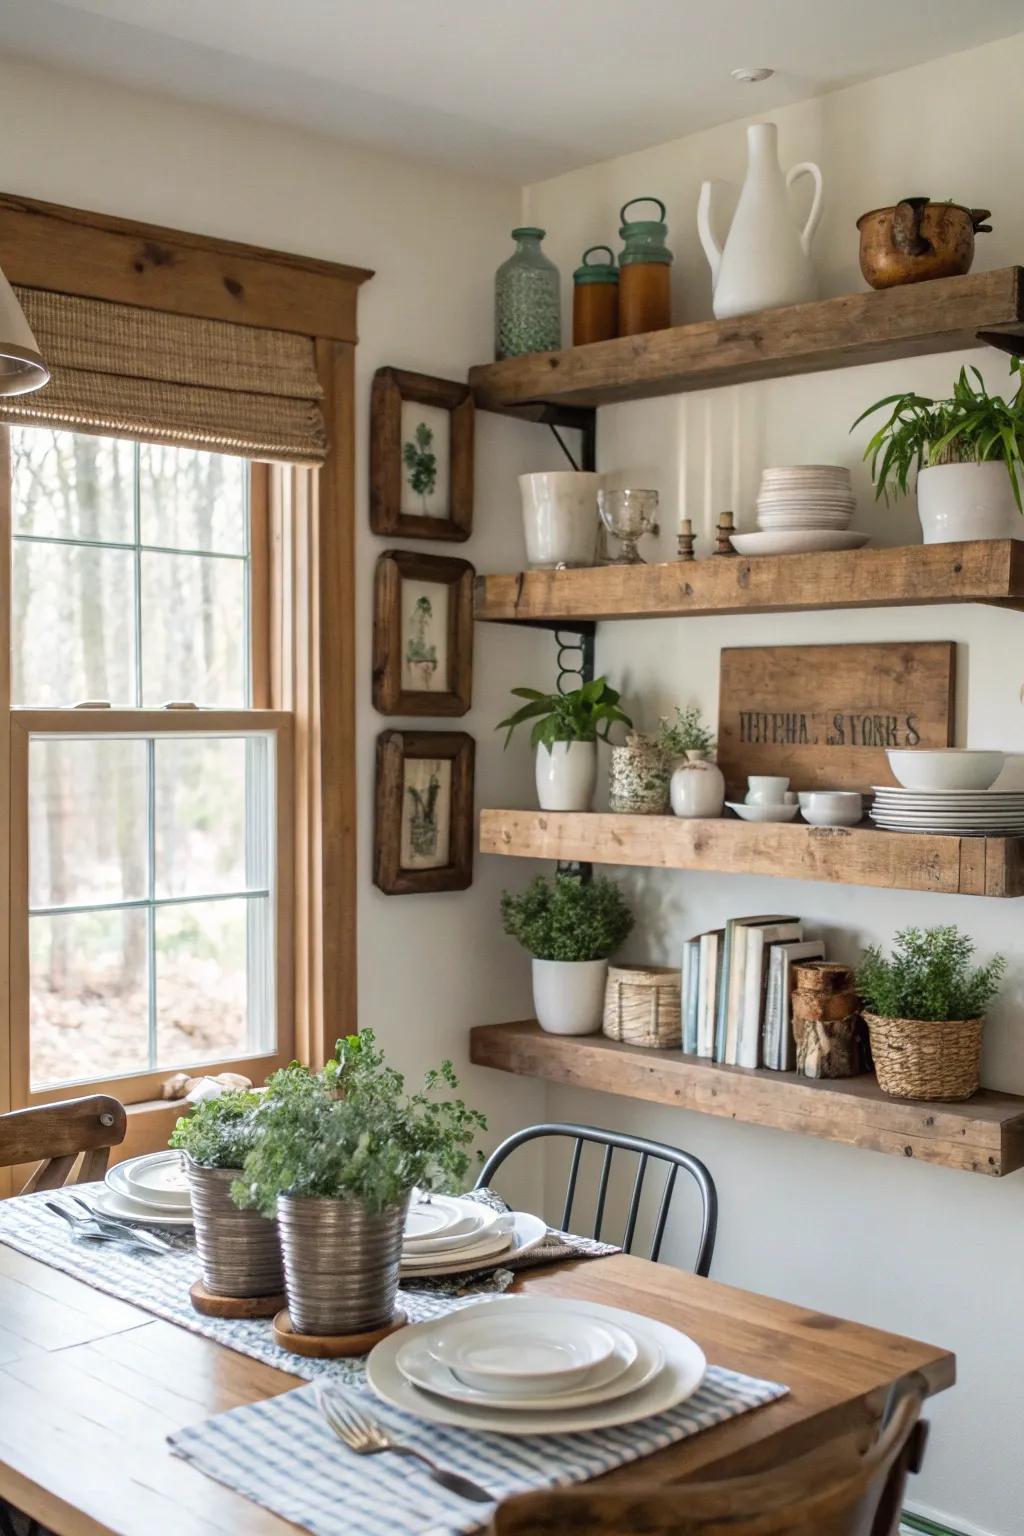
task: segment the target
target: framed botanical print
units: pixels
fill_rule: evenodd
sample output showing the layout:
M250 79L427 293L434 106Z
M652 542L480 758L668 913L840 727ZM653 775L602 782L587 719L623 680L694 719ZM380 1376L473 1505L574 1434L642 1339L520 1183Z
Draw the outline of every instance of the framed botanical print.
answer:
M473 620L472 612L474 567L462 559L389 549L378 558L375 580L373 651L373 704L380 713L394 715L461 716L467 712L471 704Z
M472 738L464 732L405 732L391 729L378 736L376 762L376 812L374 846L374 882L385 894L410 894L467 889L472 882L475 744Z
M385 367L375 374L371 395L370 512L372 531L382 535L448 541L464 541L471 535L474 483L474 403L468 385Z

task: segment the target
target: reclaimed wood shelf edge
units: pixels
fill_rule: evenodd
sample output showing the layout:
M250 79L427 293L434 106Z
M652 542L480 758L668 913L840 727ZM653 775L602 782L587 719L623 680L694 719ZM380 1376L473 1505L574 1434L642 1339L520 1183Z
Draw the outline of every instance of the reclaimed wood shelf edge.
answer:
M994 1177L1001 1177L1024 1166L1024 1097L984 1089L964 1103L917 1103L887 1098L872 1076L817 1081L786 1073L721 1066L671 1050L622 1045L601 1036L567 1037L545 1034L533 1020L475 1027L470 1034L470 1060L475 1064L564 1084L765 1126Z
M937 834L888 832L864 825L852 828L820 828L798 823L748 823L732 818L689 820L666 816L486 809L480 813L480 852L517 857L768 876L939 893L1010 898L1024 896L1024 837L979 838Z
M498 411L545 403L592 408L605 404L975 346L982 341L1007 350L1024 349L1024 285L1021 268L1014 266L873 292L868 291L722 320L710 320L563 350L512 358L470 369L469 380L477 406Z
M705 558L699 561L520 572L477 576L475 588L475 618L481 621L538 623L710 615L977 602L1024 609L1024 540L1008 539L760 557Z

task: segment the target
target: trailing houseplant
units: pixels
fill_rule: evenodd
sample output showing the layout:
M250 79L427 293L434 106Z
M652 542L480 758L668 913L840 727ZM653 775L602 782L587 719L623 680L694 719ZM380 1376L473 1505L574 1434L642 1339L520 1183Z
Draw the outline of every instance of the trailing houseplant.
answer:
M339 1041L336 1055L319 1073L294 1065L274 1075L255 1114L256 1136L231 1194L239 1206L278 1216L289 1312L294 1329L302 1333L339 1334L383 1327L393 1316L406 1211L413 1187L435 1190L460 1188L470 1165L472 1143L486 1124L483 1116L452 1095L459 1084L449 1061L427 1074L420 1090L407 1094L402 1074L388 1064L371 1030Z
M634 925L633 915L618 886L604 878L585 881L574 875L560 874L551 879L537 875L521 893L503 893L501 907L504 930L531 953L535 1011L542 1028L551 1033L579 1035L592 1033L600 1028L609 956L626 940Z
M958 1100L970 1097L979 1087L980 1054L985 1011L998 993L1006 959L997 954L982 966L973 965L974 941L953 925L923 930L911 927L898 933L888 957L875 945L866 950L857 973L857 988L863 1003L879 1082L884 1091L895 1096L916 1099Z
M887 396L860 414L851 430L878 411L888 410L888 416L869 441L863 457L869 461L877 499L908 495L911 474L917 470L918 507L925 543L975 538L1022 537L1020 515L1024 508L1024 383L1020 358L1013 357L1010 366L1019 383L1010 398L989 394L978 368L962 368L949 398L937 401L913 391Z
M541 810L584 811L590 808L596 781L596 742L607 741L613 724L633 725L631 719L620 709L620 693L602 676L566 693L545 693L525 686L513 689L513 694L528 701L496 727L507 731L506 748L517 726L532 720L531 745L535 750L536 785Z

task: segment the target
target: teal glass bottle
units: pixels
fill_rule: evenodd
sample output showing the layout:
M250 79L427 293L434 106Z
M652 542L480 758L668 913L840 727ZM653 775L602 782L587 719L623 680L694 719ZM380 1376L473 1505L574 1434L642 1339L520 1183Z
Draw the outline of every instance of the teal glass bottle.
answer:
M517 245L515 252L498 268L495 278L495 354L497 359L550 350L558 350L561 345L560 283L558 268L541 250L541 242L547 232L537 227L519 227L510 232Z

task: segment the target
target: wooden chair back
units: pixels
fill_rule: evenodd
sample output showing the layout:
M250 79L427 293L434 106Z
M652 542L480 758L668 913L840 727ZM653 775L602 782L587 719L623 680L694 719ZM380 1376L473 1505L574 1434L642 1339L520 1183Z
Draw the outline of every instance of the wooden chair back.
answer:
M767 1472L709 1483L687 1482L653 1489L642 1484L602 1487L600 1481L575 1489L531 1493L508 1500L496 1511L494 1536L897 1536L906 1473L920 1469L928 1426L920 1420L922 1393L913 1387L898 1399L882 1432L865 1451L824 1447Z
M77 1160L82 1157L76 1183L84 1183L103 1178L106 1171L110 1149L124 1141L127 1125L126 1111L119 1101L107 1095L96 1094L77 1099L0 1114L0 1168L39 1163L20 1193L56 1189L68 1183Z

